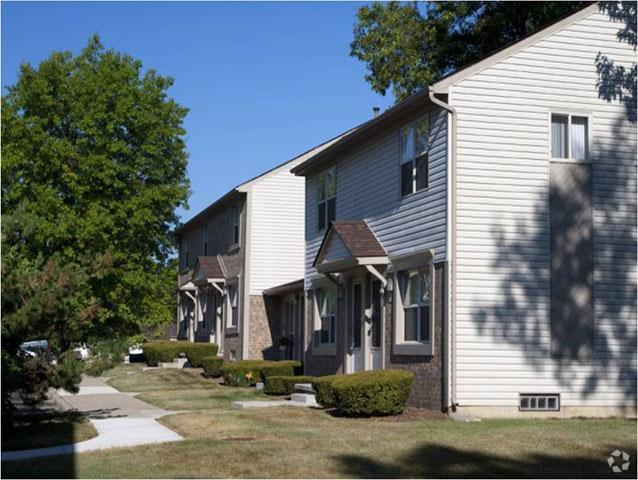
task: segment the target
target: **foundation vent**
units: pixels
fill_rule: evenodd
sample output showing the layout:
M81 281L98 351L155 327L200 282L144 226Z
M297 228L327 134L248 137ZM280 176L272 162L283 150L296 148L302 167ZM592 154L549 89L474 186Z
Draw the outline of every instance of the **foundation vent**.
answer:
M560 394L553 393L549 394L525 393L521 393L519 396L519 411L560 411Z

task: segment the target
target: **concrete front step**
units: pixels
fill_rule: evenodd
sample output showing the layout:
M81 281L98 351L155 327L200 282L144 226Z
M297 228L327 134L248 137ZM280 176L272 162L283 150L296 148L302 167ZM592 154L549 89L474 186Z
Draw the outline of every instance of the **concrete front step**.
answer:
M311 407L308 404L295 401L287 400L255 400L253 401L235 401L231 403L231 409L236 410L252 409L272 407L288 406L301 407Z
M315 394L301 393L295 393L291 395L291 401L294 402L301 403L310 407L317 407L319 406L315 398Z
M313 394L314 396L314 390L311 383L296 383L294 386L296 392L303 393Z
M176 358L171 362L160 362L160 367L163 368L170 368L179 369L183 368L187 361L187 358Z

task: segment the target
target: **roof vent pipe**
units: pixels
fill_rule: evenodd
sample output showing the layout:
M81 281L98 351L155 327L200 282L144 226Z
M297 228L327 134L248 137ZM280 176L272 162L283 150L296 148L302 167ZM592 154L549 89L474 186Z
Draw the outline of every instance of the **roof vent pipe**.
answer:
M376 106L374 106L373 109L373 118L375 118L379 116L380 112L380 107Z

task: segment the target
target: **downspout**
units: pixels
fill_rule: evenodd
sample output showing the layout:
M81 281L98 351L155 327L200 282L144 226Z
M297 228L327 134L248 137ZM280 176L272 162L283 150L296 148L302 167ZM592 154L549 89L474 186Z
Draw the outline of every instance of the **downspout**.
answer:
M447 255L449 260L446 278L446 285L448 304L446 319L446 342L447 354L445 358L445 369L447 374L445 398L446 407L451 407L453 411L456 410L456 384L455 380L456 364L455 328L456 308L456 237L457 195L456 191L457 185L457 111L453 106L438 99L431 87L428 87L428 95L431 102L448 112L452 118L451 132L449 138L451 137L451 158L449 162L450 168L450 182L449 219L451 227L449 231L450 241L450 251Z

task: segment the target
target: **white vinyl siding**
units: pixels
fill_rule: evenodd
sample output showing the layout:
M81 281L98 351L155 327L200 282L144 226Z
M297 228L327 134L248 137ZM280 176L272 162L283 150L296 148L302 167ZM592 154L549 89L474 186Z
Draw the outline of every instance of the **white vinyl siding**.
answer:
M446 260L446 202L447 114L439 109L427 112L429 123L429 181L428 188L403 198L400 193L400 137L398 128L338 161L336 166L337 176L337 204L336 219L341 220L365 219L389 255L399 255L429 248L435 251L435 262ZM305 276L306 290L312 287L312 279L318 276L312 265L325 232L317 230L316 183L317 175L310 175L306 182L306 227Z
M458 111L456 348L456 399L463 406L518 406L519 393L560 393L561 406L587 405L610 406L625 404L635 399L636 348L636 129L627 119L625 107L617 101L607 102L598 96L595 58L600 51L627 68L636 60L633 48L615 37L622 24L610 22L606 15L594 13L452 86L451 103ZM587 136L591 136L594 204L594 241L595 359L581 363L555 360L550 355L549 291L549 169L551 153L551 113L588 117ZM575 143L564 146L580 157L579 140L584 133L577 123L569 133Z
M295 176L286 169L267 176L252 187L251 238L250 260L251 264L250 283L250 295L259 295L265 289L303 278L304 238L304 178Z

